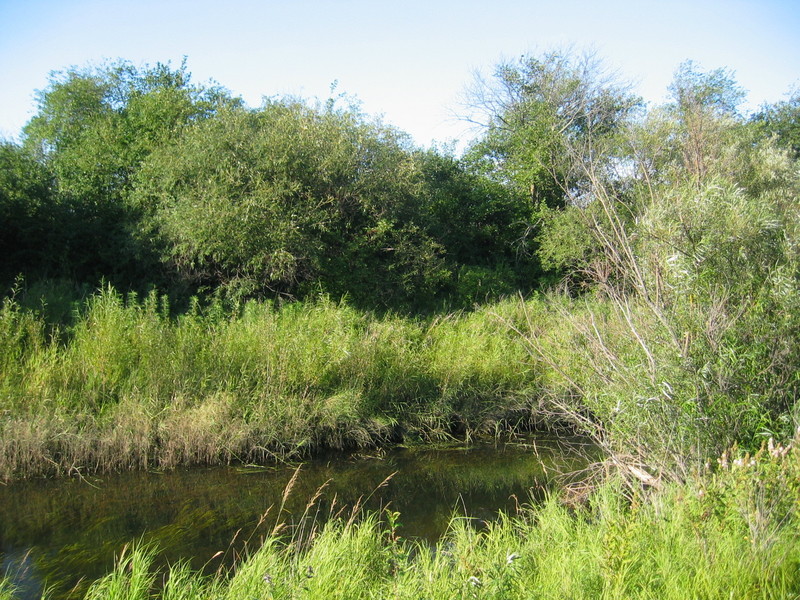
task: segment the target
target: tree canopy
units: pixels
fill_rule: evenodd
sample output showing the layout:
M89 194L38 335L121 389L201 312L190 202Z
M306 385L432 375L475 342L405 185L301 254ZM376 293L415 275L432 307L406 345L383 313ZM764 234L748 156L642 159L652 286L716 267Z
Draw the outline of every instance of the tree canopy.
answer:
M604 243L590 233L598 227L636 229L637 211L660 192L690 182L698 191L716 178L725 178L753 194L771 193L791 185L797 157L797 95L748 119L738 112L743 93L728 70L702 71L689 61L677 69L668 105L648 109L593 56L555 51L499 63L491 80L478 80L470 92L472 116L484 128L462 158L440 150L415 148L406 135L339 99L311 102L297 98L273 98L252 109L217 84L193 84L186 64L137 67L125 61L52 73L48 86L38 94L38 111L25 128L22 145L4 143L0 151L0 217L3 221L4 276L61 277L92 283L104 278L125 289L161 288L178 294L219 293L233 297L301 297L322 292L368 306L415 309L446 303L462 305L547 284L567 275L578 281L596 272ZM609 194L627 208L611 218L596 195Z

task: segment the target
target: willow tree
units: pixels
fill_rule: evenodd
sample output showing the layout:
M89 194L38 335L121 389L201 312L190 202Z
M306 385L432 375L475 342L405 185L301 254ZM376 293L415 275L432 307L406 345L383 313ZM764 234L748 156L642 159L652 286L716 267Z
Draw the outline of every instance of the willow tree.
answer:
M258 110L232 109L194 127L177 142L154 153L140 173L136 196L136 203L151 214L152 234L162 236L164 259L184 279L198 285L222 286L231 293L248 295L281 294L296 296L314 288L391 305L432 291L448 276L441 259L442 248L426 234L418 219L416 172L407 139L396 131L369 120L355 110L315 107L293 99L271 100Z
M605 73L603 66L593 55L554 51L538 56L524 56L515 61L502 62L496 68L492 80L478 79L469 92L470 119L483 126L483 133L468 153L487 173L527 194L534 203L557 207L579 200L585 190L587 161L597 162L599 155L606 151L615 133L623 126L639 100L628 92L627 88Z

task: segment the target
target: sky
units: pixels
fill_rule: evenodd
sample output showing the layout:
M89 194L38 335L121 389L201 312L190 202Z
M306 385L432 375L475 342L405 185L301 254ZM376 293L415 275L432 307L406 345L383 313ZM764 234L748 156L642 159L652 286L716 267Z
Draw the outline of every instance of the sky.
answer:
M407 0L33 0L0 0L0 138L17 139L21 129L36 111L35 90L46 88L51 71L102 64L104 60L126 59L138 66L160 62L179 66L184 56L195 83L217 82L256 108L264 98L288 94L325 100L336 81L336 90L357 97L364 111L408 132L420 146L453 142L462 146L476 131L462 119L465 91L478 73L489 76L498 61L570 46L579 52L591 50L651 104L665 101L667 87L680 63L691 58L702 70L728 68L748 94L748 109L786 99L790 90L800 87L800 1L796 0Z

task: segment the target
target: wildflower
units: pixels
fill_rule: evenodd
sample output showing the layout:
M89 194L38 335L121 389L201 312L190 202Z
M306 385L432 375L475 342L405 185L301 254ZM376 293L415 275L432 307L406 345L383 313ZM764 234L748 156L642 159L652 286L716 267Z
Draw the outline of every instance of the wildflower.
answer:
M475 576L470 576L467 581L474 587L480 587L482 586L482 582Z
M723 469L727 469L729 465L728 462L728 453L726 450L718 460L719 465Z
M768 443L768 452L772 457L777 459L782 458L787 455L791 447L791 443L786 446L779 444L776 445L772 437L770 437Z

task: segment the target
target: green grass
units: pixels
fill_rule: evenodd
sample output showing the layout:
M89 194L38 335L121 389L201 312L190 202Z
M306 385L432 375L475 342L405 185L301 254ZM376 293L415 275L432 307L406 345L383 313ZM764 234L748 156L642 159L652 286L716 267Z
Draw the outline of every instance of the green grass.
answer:
M7 579L0 578L0 600L13 600L15 597L15 589L11 582Z
M283 305L252 302L228 310L218 303L172 315L167 299L152 294L140 300L105 287L76 307L70 324L58 326L11 295L3 301L0 318L0 479L154 467L265 461L333 449L374 446L403 439L432 440L454 434L489 434L513 425L550 427L565 422L595 437L611 454L643 463L661 475L682 479L688 471L736 442L755 450L766 434L785 439L796 420L793 397L798 382L792 338L797 310L780 310L771 296L749 298L746 311L733 320L729 308L709 301L671 305L660 319L642 299L625 300L590 295L577 299L553 294L510 300L464 312L423 319L367 313L328 299Z
M409 436L430 439L457 431L490 431L505 417L530 418L537 384L536 370L521 339L508 330L496 311L515 312L515 302L429 321L391 315L377 316L326 300L282 306L253 302L227 311L218 304L171 317L167 300L153 295L140 300L106 288L85 300L68 327L53 328L40 313L23 308L11 297L0 311L0 345L3 351L0 378L0 409L6 417L0 425L0 477L6 479L36 475L229 462L262 462L277 456L300 455L324 448L364 447Z
M800 450L773 446L754 455L738 453L735 461L726 454L715 469L681 483L668 483L658 490L632 492L621 480L608 480L578 504L566 504L554 495L540 505L523 509L517 516L504 516L483 530L476 530L466 521L454 516L447 534L435 548L403 539L397 513L367 514L359 520L335 520L320 529L310 526L268 538L229 571L205 576L180 563L160 571L153 566L157 552L151 547L137 547L119 558L115 571L92 584L85 598L113 600L147 598L180 599L305 598L309 599L412 598L447 599L458 598L683 599L687 598L788 599L800 596L800 503Z

